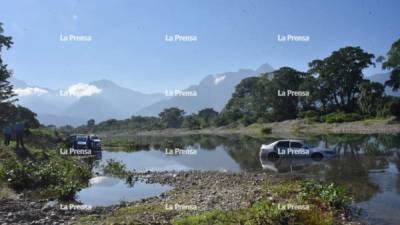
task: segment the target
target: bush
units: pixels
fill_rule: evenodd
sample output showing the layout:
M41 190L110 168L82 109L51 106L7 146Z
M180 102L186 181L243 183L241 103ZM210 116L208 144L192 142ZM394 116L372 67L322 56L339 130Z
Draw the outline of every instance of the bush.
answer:
M125 177L127 174L127 172L125 164L120 161L117 161L113 159L109 159L103 169L105 175L109 175L119 177Z
M318 111L314 110L306 110L308 111L303 111L299 112L299 115L297 115L301 118L318 118L320 114L319 113Z
M387 118L391 116L392 114L389 106L385 105L384 105L382 109L380 109L377 113L377 117L383 118Z
M272 129L268 127L263 127L265 128L262 128L261 132L264 134L271 134L272 133Z
M345 189L332 183L330 184L324 184L318 181L312 180L302 182L301 186L302 190L301 195L302 198L308 201L312 199L320 199L331 207L335 209L344 209L348 207L351 199L347 195Z
M357 121L362 119L362 116L356 113L352 113L336 112L332 112L332 113L322 116L321 120L327 123L337 123L348 122Z
M47 160L38 162L28 161L8 161L4 163L0 169L0 179L4 182L8 184L8 186L17 191L32 190L39 188L44 189L50 189L56 192L56 193L60 199L65 199L69 197L73 197L75 193L91 176L91 172L89 168L86 164L59 158L55 158L52 156Z
M265 200L256 202L249 208L230 211L215 210L202 213L198 215L192 216L177 220L172 223L175 225L210 225L208 224L229 225L243 224L256 225L281 224L296 224L319 225L331 225L333 222L333 215L329 212L325 212L320 209L315 207L310 210L287 210L279 208L278 204L275 204Z

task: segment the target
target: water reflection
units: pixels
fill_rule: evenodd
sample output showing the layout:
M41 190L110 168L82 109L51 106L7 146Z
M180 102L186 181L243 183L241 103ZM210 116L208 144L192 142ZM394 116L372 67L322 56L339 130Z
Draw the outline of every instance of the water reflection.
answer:
M303 172L312 170L312 168L316 168L320 170L323 169L329 165L326 162L331 159L322 159L318 160L310 158L288 158L270 159L266 157L260 157L260 159L261 165L263 169L281 173L291 172L289 173Z
M89 187L82 190L77 193L76 200L86 205L94 206L107 206L117 204L121 202L125 202L138 200L158 195L163 192L164 192L169 190L173 188L167 185L155 184L150 184L140 181L135 182L133 186L124 181L120 179L112 177L100 176L91 179Z

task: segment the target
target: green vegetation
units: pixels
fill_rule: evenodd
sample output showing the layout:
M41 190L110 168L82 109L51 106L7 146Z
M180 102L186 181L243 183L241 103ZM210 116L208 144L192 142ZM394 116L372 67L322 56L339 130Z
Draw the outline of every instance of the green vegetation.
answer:
M374 55L364 52L360 47L346 47L335 51L325 59L318 59L309 63L309 70L305 73L286 67L281 68L271 73L264 74L259 77L252 77L244 79L238 84L232 97L221 113L218 119L219 125L224 125L239 121L245 125L262 122L273 122L294 119L298 117L307 119L312 122L347 122L377 117L399 116L399 98L384 95L384 85L364 79L362 70L372 65ZM302 91L307 94L300 96L289 94L289 91Z
M359 114L355 113L334 112L333 112L331 113L330 113L321 117L321 120L327 123L333 123L350 122L359 120L362 118Z
M14 152L13 148L2 147L0 150L6 158L0 166L0 182L18 192L34 190L39 190L45 192L62 200L66 200L73 199L76 192L82 187L86 186L88 179L92 176L91 171L88 165L81 161L73 159L67 159L61 156L56 151L45 151L34 149L29 151L25 149L25 154L29 155L30 159L18 159L18 156Z
M175 220L173 224L178 225L184 225L232 224L247 224L251 225L272 224L284 224L325 225L335 224L335 217L347 210L350 200L346 195L341 187L331 184L324 184L320 182L311 180L305 181L295 181L283 183L270 187L274 193L278 195L279 202L269 200L265 196L263 199L256 202L249 208L229 211L223 211L218 209L201 213L197 215ZM297 206L305 207L296 209L292 208Z
M117 161L113 159L108 159L106 165L103 166L103 171L105 175L109 175L119 177L125 177L128 175L128 171L126 169L126 165L121 162L122 161Z
M150 145L149 143L145 143L133 140L125 139L117 138L119 139L106 138L102 140L102 145L108 148L113 148L122 149L127 152L132 152L140 150L150 150Z
M387 54L388 58L382 65L383 69L387 69L391 70L391 74L390 79L386 81L385 85L391 87L393 91L398 91L400 87L400 39L393 43L388 53Z
M184 110L181 110L175 107L170 108L164 109L164 111L159 114L159 116L163 125L168 128L177 128L181 127L182 124L184 119L184 114L185 114Z

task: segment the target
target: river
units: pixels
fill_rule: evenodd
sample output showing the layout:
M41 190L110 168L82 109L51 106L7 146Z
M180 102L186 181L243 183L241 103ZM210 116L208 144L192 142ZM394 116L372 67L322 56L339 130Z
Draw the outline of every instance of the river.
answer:
M400 175L400 135L324 135L300 137L309 144L331 149L336 152L336 157L330 159L314 160L305 158L280 159L273 161L259 158L259 151L261 144L266 144L285 137L273 137L256 138L245 136L213 136L201 135L170 137L129 137L129 141L139 143L142 147L115 149L104 149L99 165L103 165L110 159L121 161L126 164L127 169L138 171L164 171L199 170L230 171L236 172L245 171L253 172L267 170L272 172L306 176L342 185L347 188L354 200L354 204L362 209L362 219L374 224L400 224ZM78 193L78 197L83 203L102 205L115 204L117 200L136 200L162 192L170 189L170 187L154 184L138 183L134 192L126 190L132 187L115 179L105 178L100 182L93 181L92 185ZM117 195L100 200L110 190Z

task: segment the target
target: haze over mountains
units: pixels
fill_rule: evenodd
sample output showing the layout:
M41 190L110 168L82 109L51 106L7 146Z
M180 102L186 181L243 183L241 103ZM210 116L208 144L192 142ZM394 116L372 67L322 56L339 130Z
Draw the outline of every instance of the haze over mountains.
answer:
M261 74L273 70L269 64L264 64L256 70L246 69L241 69L236 72L230 72L207 76L197 85L193 85L182 91L195 91L198 96L176 96L168 97L163 93L145 94L120 86L113 82L105 79L92 82L88 84L79 83L70 87L65 90L53 90L49 88L41 87L35 87L15 78L11 78L11 83L13 84L19 100L18 104L28 107L38 114L38 118L40 122L47 125L51 124L59 126L66 125L80 125L93 118L98 122L110 119L123 119L131 117L132 115L153 116L157 116L164 108L171 107L178 107L184 110L188 114L210 107L218 111L222 109L231 96L236 85L244 78Z
M54 90L42 87L34 87L22 81L15 78L11 78L11 82L14 86L15 90L18 95L19 100L18 104L25 106L36 112L41 123L48 125L51 124L59 126L66 125L70 125L77 126L85 123L90 119L94 119L98 122L110 119L126 119L133 115L150 116L156 116L167 107L176 107L185 110L186 114L194 113L205 108L212 108L217 111L221 111L230 98L237 84L243 79L252 76L256 76L264 73L273 71L273 67L266 63L255 70L247 69L240 69L236 72L229 72L205 76L198 85L193 85L181 91L186 91L198 94L195 96L168 96L164 93L145 94L121 86L109 80L104 79L92 82L88 84L79 83L71 86L64 90ZM381 73L366 78L382 83L389 79L389 73ZM386 93L390 95L400 95L387 88ZM165 90L173 92L176 90Z
M165 99L165 95L161 94L145 94L122 87L108 80L101 80L85 84L80 83L66 90L52 90L47 88L37 87L33 87L20 80L14 78L10 82L13 84L19 100L18 104L25 106L36 112L41 123L48 125L51 124L59 126L66 125L80 125L86 123L87 120L92 118L97 121L101 121L113 118L118 119L129 118L136 111L155 102ZM98 92L93 93L93 90L98 90Z
M186 114L189 114L197 112L202 109L207 108L212 108L217 111L221 111L231 97L236 85L243 79L252 76L256 76L262 73L272 72L273 68L269 64L265 63L256 70L246 69L240 69L236 72L229 72L213 75L208 75L197 85L193 85L183 91L189 91L196 92L198 96L187 97L177 96L157 102L149 106L142 109L137 112L138 115L153 116L157 116L159 112L163 111L164 108L175 107L185 110Z

